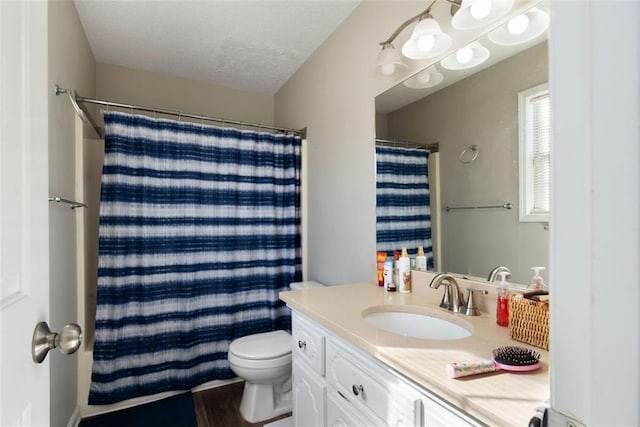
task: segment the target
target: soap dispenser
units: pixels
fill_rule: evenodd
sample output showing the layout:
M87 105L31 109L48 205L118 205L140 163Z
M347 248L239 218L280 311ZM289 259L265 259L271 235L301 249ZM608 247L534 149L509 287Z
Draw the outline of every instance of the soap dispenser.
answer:
M532 278L532 282L530 286L533 289L546 289L546 285L544 283L543 279L540 275L539 273L541 270L545 270L545 267L532 267L532 271L533 270L535 274Z
M504 271L499 273L501 277L501 281L498 283L497 312L496 319L499 326L507 327L509 323L508 300L509 291L508 284L506 280L507 271Z

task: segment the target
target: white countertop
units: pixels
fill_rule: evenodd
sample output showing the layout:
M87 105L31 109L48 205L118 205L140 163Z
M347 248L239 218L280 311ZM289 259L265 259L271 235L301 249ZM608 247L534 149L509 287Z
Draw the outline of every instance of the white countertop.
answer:
M486 288L491 292L478 304L483 314L479 316L467 316L453 313L437 307L444 289L433 290L427 286L434 274L418 272L412 272L413 292L409 294L389 293L373 284L364 283L308 289L281 293L280 297L288 306L312 319L428 390L489 425L504 426L527 426L537 407L544 403L549 396L548 352L510 339L507 328L499 327L495 321L495 287L459 280L460 287ZM405 310L426 314L464 324L474 330L470 337L456 340L440 341L410 338L378 329L362 319L363 310L376 305L380 310L391 309L402 304ZM504 345L515 345L533 348L541 353L541 368L532 372L511 373L503 371L455 379L445 376L445 364L456 361L472 361L492 358L492 349Z

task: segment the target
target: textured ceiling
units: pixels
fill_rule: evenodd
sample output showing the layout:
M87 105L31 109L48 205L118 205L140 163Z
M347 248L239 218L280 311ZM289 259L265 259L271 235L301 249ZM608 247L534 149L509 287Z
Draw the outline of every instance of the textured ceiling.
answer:
M75 4L95 58L97 62L172 75L211 83L228 87L271 94L275 93L353 10L359 4L359 0L295 0L281 1L263 0L191 1L75 0Z

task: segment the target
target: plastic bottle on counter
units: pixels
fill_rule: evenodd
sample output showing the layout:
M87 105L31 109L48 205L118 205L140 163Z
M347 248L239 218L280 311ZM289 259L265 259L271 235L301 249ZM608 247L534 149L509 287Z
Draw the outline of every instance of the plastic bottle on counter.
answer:
M392 282L391 287L387 290L390 292L396 292L396 291L399 287L400 280L399 279L399 274L398 266L400 254L400 252L394 250L393 271L392 278Z
M547 287L544 283L543 279L540 275L539 273L541 270L545 270L545 267L532 267L532 271L533 270L535 274L532 278L532 282L530 286L532 288L537 290L538 289L546 289Z
M393 260L388 257L384 264L384 274L383 272L385 290L389 292L396 292L395 284L393 282Z
M386 260L387 256L386 252L380 251L378 251L376 255L377 261L377 280L379 288L384 286L384 264Z
M427 264L426 255L425 257L423 246L419 246L416 258L415 257L416 262L415 269L419 271L426 271L427 269Z
M508 298L509 294L509 289L508 284L506 281L506 277L509 273L505 271L499 273L501 280L498 284L497 311L496 319L499 326L507 327L509 323Z
M398 264L399 292L404 293L411 293L411 276L410 259L408 255L407 249L403 247L401 255L399 259Z

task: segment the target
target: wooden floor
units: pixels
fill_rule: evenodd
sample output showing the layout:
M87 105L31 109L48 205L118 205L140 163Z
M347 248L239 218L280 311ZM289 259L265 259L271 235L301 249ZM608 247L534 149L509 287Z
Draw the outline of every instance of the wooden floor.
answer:
M194 403L198 427L261 427L265 424L280 418L284 418L290 415L290 413L261 423L249 423L241 417L239 410L240 403L244 386L244 382L233 383L233 384L193 393Z

